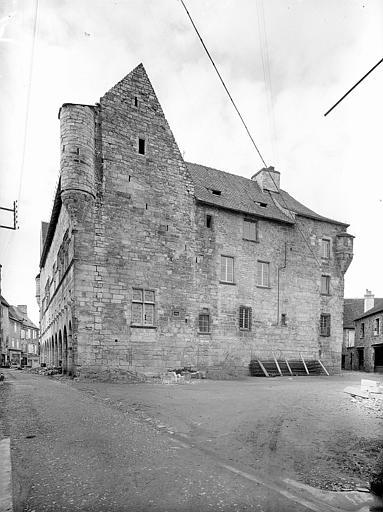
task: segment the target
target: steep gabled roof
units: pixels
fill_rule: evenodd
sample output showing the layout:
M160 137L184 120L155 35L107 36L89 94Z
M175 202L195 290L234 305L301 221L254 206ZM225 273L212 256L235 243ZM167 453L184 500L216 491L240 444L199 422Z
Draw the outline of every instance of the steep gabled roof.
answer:
M296 200L282 189L279 193L262 190L256 181L198 164L185 162L190 173L195 186L195 195L197 200L204 203L227 209L291 224L295 224L293 218L283 211L287 206L290 211L298 215L347 227L349 225L319 215Z

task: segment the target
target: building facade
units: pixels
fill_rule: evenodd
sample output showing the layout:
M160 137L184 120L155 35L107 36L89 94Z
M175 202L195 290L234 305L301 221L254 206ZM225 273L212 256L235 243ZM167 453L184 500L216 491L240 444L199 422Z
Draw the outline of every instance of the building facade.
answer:
M0 324L1 328L0 337L0 360L1 366L5 366L8 357L8 353L7 351L9 343L9 309L10 305L8 303L2 295L0 295Z
M140 65L102 97L96 106L64 104L59 113L61 129L61 172L50 223L43 223L40 272L36 280L41 332L41 360L48 364L62 367L65 372L85 377L110 378L138 374L157 375L168 368L226 366L246 372L251 359L279 357L321 359L331 372L340 371L341 360L344 275L352 259L354 238L346 232L348 225L320 216L297 201L280 188L280 174L271 167L263 169L248 179L204 166L184 162L144 68Z
M360 351L362 347L356 348L355 341L355 336L359 334L355 329L355 319L361 316L368 311L377 306L383 305L383 299L374 297L370 290L366 290L364 298L352 298L344 299L343 332L342 357L342 368L346 370L353 370L364 371L364 363L363 352Z
M380 304L370 309L362 315L355 319L355 342L353 364L353 369L362 370L368 372L372 372L383 373L383 331L382 327L383 317L383 303Z

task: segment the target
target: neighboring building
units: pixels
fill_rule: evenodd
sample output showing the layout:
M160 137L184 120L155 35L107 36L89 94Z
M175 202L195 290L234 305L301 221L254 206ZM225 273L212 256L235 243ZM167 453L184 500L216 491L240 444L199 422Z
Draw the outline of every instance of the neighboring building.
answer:
M22 349L21 344L21 331L23 322L23 318L15 306L9 306L9 339L7 347L7 362L12 365L16 365L21 366Z
M43 224L40 272L36 279L36 293L40 308L41 361L62 367L65 373L98 378L129 375L133 372L154 376L167 369L194 366L201 369L229 365L246 373L251 359L279 357L321 359L331 372L340 371L341 360L344 275L353 257L353 237L346 232L349 225L320 216L297 201L280 188L280 174L271 167L261 170L248 179L204 166L184 162L144 68L140 65L102 97L98 105L63 104L59 113L61 128L61 172L49 226Z
M363 299L344 299L343 335L342 356L342 368L348 370L364 370L363 356L359 357L360 352L355 347L355 337L356 333L355 328L355 320L366 312L377 306L383 305L383 298L375 298L371 291L367 290Z
M352 369L356 369L368 372L374 372L383 373L383 331L382 327L383 317L383 302L380 302L379 304L361 315L355 319L355 342L354 353L357 357L354 357Z
M1 354L1 365L10 364L14 364L31 367L39 365L39 330L35 324L28 318L27 311L27 306L12 306L1 296L1 311L2 343L0 352Z
M1 304L0 309L0 323L1 327L0 338L0 363L3 367L7 361L7 349L9 342L9 308L10 306L3 296L0 295Z
M32 322L28 316L26 305L18 305L17 308L18 313L22 316L23 320L20 333L22 352L22 365L28 367L35 367L39 365L39 328Z

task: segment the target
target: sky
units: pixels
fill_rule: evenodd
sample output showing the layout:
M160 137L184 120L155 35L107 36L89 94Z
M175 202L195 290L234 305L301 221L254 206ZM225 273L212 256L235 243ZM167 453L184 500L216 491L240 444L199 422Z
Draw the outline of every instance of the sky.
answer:
M211 65L179 0L1 0L0 8L0 206L10 208L18 200L19 230L0 229L0 262L2 266L2 293L11 304L27 304L30 318L38 324L38 309L35 297L35 277L39 271L41 221L49 221L55 189L59 176L59 107L66 102L92 104L140 63L144 64L185 160L206 165L249 178L263 166ZM383 57L383 1L377 0L184 0L230 91L267 165L273 165L281 174L281 187L317 213L350 224L348 231L355 236L353 261L345 276L345 297L362 297L368 287L377 297L383 297L383 239L380 228L383 215L383 154L382 150L383 90L383 63L326 117L325 112ZM0 211L0 224L13 224L10 212Z

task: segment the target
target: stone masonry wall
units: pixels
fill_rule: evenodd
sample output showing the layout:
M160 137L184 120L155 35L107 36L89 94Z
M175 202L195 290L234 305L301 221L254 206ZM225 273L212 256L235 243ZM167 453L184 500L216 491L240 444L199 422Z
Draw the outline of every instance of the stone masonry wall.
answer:
M297 217L297 221L318 261L313 256L295 226L259 219L259 242L250 242L243 239L243 215L195 203L192 180L144 69L141 65L105 94L96 108L66 104L61 111L63 137L67 139L62 159L63 211L67 212L73 238L73 272L71 309L76 372L81 377L124 378L137 374L156 375L167 369L192 365L201 368L230 365L246 372L251 357L270 358L274 352L277 356L297 358L301 352L307 358L321 358L330 371L339 371L342 346L343 268L339 262L337 236L344 226ZM132 307L139 290L146 290L154 304L154 323L137 322ZM220 284L220 255L233 256L235 261L235 284ZM259 288L256 281L257 259L270 262L270 288ZM248 332L239 330L238 313L240 305L253 307L252 329ZM212 320L211 334L198 334L198 315L207 310ZM331 314L331 336L319 336L320 312ZM320 241L323 236L331 240L331 256L328 261L320 258ZM320 294L321 273L331 276L331 289L328 297ZM205 219L207 213L213 216L213 227L207 229ZM59 241L63 228L59 221L54 239ZM287 326L280 326L280 315L287 314ZM53 259L56 248L54 240L51 250Z

